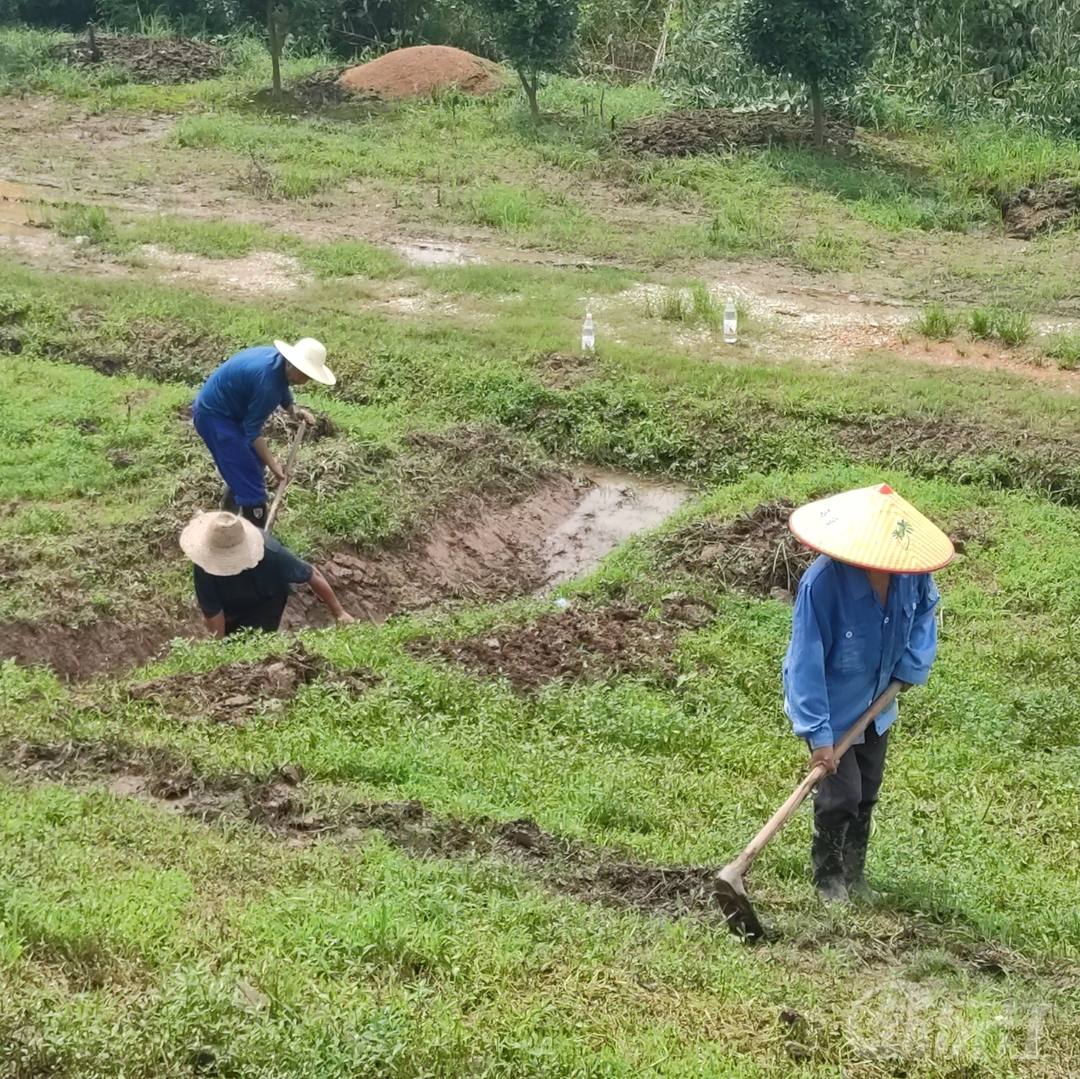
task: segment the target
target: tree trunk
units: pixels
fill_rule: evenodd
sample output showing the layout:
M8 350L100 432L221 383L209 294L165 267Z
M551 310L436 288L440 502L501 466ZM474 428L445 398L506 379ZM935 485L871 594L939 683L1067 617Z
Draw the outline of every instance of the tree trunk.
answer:
M815 81L811 83L811 96L813 111L814 133L814 142L816 149L824 149L825 124L823 95L819 84Z
M280 98L282 89L281 82L280 64L281 44L279 39L274 11L274 0L267 0L267 25L272 63L273 81L273 95Z
M523 71L519 71L519 75L527 96L531 112L534 119L538 120L540 115L537 100L539 80L539 73L534 72L531 81Z

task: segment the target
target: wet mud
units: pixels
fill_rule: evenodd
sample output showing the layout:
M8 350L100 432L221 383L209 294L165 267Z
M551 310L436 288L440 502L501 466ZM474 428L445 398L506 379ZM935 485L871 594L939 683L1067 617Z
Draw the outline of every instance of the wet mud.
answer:
M686 626L647 618L644 609L623 603L591 610L574 606L545 615L525 626L494 629L476 637L444 641L422 638L409 643L411 653L426 657L437 656L483 677L504 677L519 692L531 694L552 681L595 681L623 674L648 674L667 682L675 675L671 657L679 632Z
M788 529L787 521L796 504L785 499L759 505L751 511L728 521L705 520L692 522L663 539L659 545L661 556L668 565L719 586L757 596L792 601L802 575L818 555L798 542Z
M369 668L361 667L348 670L336 670L320 655L307 651L301 642L293 641L287 651L272 654L254 662L233 662L205 672L185 672L133 684L127 689L131 698L158 702L174 718L192 721L207 720L213 722L242 725L260 710L292 700L300 688L320 679L327 685L336 686L358 696L379 683L380 677Z
M362 842L366 832L378 832L392 845L420 857L481 857L512 864L534 876L552 890L586 902L670 918L690 917L725 924L713 882L715 866L655 866L620 857L618 853L545 832L529 819L500 822L484 816L468 821L438 816L416 800L328 805L313 802L302 766L287 763L267 775L237 773L203 778L173 752L112 744L74 741L55 744L19 743L0 750L0 768L23 779L102 785L114 796L153 803L168 812L205 822L249 822L290 843L317 841Z

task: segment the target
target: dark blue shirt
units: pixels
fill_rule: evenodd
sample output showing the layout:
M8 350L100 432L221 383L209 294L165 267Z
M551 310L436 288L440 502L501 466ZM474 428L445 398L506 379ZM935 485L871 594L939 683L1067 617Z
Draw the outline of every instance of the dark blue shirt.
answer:
M237 621L262 605L265 601L288 591L290 585L308 582L314 573L312 566L296 556L271 535L264 535L264 556L256 566L231 576L212 575L198 565L194 566L194 579L197 602L205 617L211 618L223 612L227 623Z
M198 408L215 417L231 421L241 428L246 439L251 443L260 436L265 419L278 407L286 408L294 404L286 373L286 360L273 346L260 346L243 350L230 358L213 372L198 394L195 403Z
M892 574L884 608L865 571L823 555L815 561L800 581L793 617L792 637L783 665L784 705L796 735L807 740L812 750L836 744L893 678L913 684L926 684L937 647L936 607L940 596L930 574ZM875 720L878 733L883 733L897 717L895 701Z

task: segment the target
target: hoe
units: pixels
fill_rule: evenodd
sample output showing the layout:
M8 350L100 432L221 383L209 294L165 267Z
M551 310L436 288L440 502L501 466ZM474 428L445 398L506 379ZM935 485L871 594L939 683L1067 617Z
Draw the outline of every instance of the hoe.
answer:
M297 452L306 432L307 426L306 422L301 420L291 445L284 469L284 479L279 485L268 513L265 525L265 530L268 534L272 528L279 510L287 487L291 483Z
M810 770L802 782L735 860L718 871L714 883L714 896L724 912L731 930L749 939L757 939L765 936L765 931L753 908L744 886L744 877L757 855L782 828L817 784L826 774L825 766L819 764ZM835 756L838 761L876 717L894 701L904 684L893 680L835 747Z

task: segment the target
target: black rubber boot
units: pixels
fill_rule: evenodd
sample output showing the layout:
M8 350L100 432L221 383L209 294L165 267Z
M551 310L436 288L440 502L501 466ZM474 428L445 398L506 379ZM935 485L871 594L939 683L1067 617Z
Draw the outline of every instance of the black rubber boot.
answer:
M843 856L845 835L848 826L832 827L823 827L815 822L815 829L812 845L811 855L814 883L821 897L828 903L846 903L850 901L845 881Z
M267 512L267 505L265 502L254 506L247 506L239 507L239 513L250 522L260 529L265 528Z
M871 819L873 811L872 806L859 812L858 817L848 825L843 846L843 865L845 885L850 896L869 902L874 901L877 897L865 880L865 867L871 828Z

